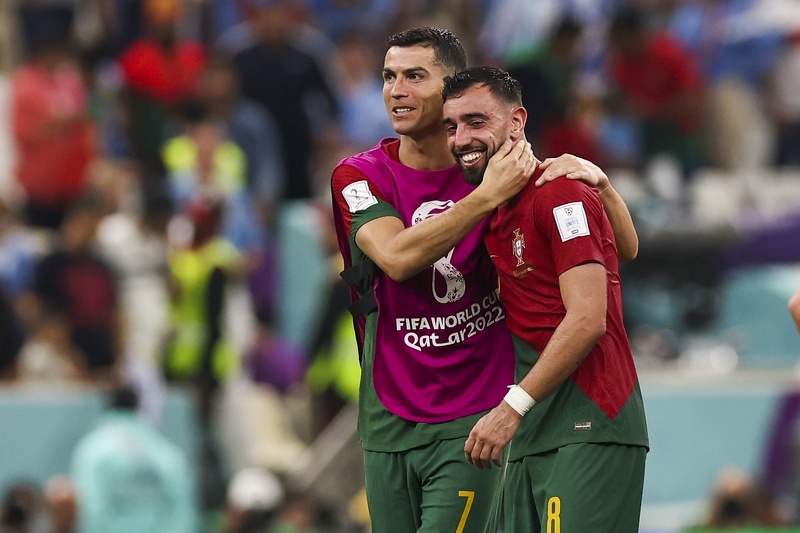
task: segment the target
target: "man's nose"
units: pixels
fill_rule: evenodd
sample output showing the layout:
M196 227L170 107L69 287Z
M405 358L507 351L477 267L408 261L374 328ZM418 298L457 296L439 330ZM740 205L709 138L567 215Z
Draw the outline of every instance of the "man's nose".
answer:
M459 148L467 146L471 144L472 139L468 129L463 125L457 125L455 131L453 135L455 146Z
M395 97L407 95L408 92L407 87L407 83L405 79L401 77L397 77L391 87L391 95Z

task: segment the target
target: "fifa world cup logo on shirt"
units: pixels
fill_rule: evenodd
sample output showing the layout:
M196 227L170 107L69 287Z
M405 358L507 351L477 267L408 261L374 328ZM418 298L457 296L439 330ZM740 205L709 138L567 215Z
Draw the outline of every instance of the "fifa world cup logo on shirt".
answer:
M455 248L451 248L448 253L433 264L433 270L431 287L434 298L440 303L447 303L457 301L465 295L466 285L464 276L451 262ZM445 201L431 201L422 203L414 212L412 218L412 226L417 224L448 209L454 205L451 200ZM437 275L442 277L445 283L445 294L441 295L437 289Z

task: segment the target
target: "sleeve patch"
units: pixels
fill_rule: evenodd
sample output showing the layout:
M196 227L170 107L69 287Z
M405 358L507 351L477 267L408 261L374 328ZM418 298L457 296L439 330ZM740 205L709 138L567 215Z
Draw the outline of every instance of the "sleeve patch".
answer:
M562 242L565 242L576 237L590 235L590 231L584 207L582 202L573 202L556 207L552 210L555 220Z
M342 194L347 203L351 213L355 213L363 210L378 203L378 199L370 192L368 181L362 180L348 185L342 189Z

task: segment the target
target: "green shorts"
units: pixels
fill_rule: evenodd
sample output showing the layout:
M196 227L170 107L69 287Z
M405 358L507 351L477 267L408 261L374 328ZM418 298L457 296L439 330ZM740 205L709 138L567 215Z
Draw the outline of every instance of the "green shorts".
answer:
M579 443L565 446L555 451L523 457L520 461L509 462L504 492L506 533L638 533L647 449L643 447L608 444Z
M364 451L364 458L367 500L372 524L372 533L484 533L489 522L496 520L500 511L498 503L501 468L481 470L467 463L464 456L464 438L437 441L422 447L402 452L390 453Z

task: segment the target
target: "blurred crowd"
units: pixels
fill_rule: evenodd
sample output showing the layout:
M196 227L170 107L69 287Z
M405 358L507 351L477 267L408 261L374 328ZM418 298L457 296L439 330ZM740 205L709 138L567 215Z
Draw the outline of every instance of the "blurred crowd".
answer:
M383 106L380 71L388 35L415 26L446 26L462 39L472 63L504 66L523 83L529 139L540 159L568 152L634 175L638 186L680 221L689 213L688 185L702 168L734 173L755 169L800 167L800 6L788 0L19 0L8 4L17 46L13 66L3 75L8 87L7 115L14 160L0 198L0 379L7 384L109 388L133 382L152 421L158 423L156 392L168 384L183 384L196 392L203 440L197 499L202 509L223 509L232 493L245 501L269 499L258 509L301 515L296 525L275 526L274 532L314 531L327 525L312 495L288 492L274 480L302 464L310 446L357 394L358 363L329 215L328 177L336 162L393 134ZM318 247L330 256L330 281L318 298L322 312L302 345L288 341L276 326L281 312L281 211L296 203L309 206ZM42 531L36 524L14 525L30 505L57 510L81 488L74 478L56 478L40 491L24 483L9 489L0 516L0 532ZM207 531L266 531L265 527L231 526L228 517ZM641 228L654 224L652 218L633 209Z

